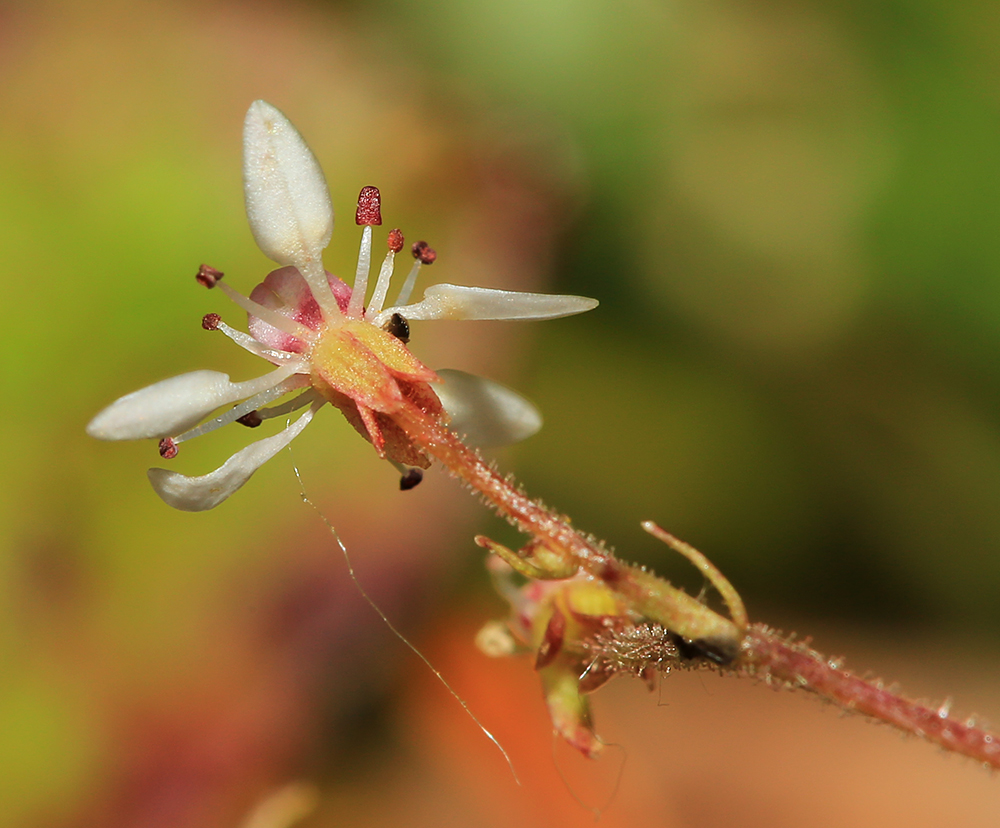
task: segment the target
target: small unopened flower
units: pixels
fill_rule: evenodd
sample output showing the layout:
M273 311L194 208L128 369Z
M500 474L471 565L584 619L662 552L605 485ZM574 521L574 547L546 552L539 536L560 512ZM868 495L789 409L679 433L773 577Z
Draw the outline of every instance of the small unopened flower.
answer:
M569 744L589 758L595 758L604 747L594 731L588 695L608 681L617 671L591 647L601 634L632 625L627 606L610 588L584 573L561 579L531 580L519 584L510 566L498 557L490 557L489 563L498 591L510 603L512 611L506 624L489 623L476 639L481 649L490 656L506 656L520 647L534 653L534 666L541 679L544 694L554 728ZM492 549L498 548L492 541L481 537L478 542Z
M269 419L304 412L280 432L252 443L209 474L191 477L159 467L148 470L153 489L171 506L192 512L213 508L242 486L260 466L287 446L327 403L339 409L376 450L404 473L403 488L414 486L431 459L395 420L400 411L409 405L480 445L499 445L528 437L542 425L537 411L523 397L498 384L460 371L432 371L409 352L410 323L433 320L541 320L581 313L598 305L593 299L441 284L426 288L421 301L409 301L420 269L436 261L436 252L423 240L411 245L414 262L393 302L388 302L396 255L404 249L403 233L396 228L387 233L386 251L369 294L374 228L382 223L379 190L365 186L360 195L355 220L363 229L353 288L323 269L322 254L333 233L333 210L324 176L315 157L291 123L275 107L258 100L249 108L244 125L244 184L247 213L257 246L278 265L247 297L227 285L222 272L203 265L196 278L203 286L220 289L248 314L248 333L229 326L215 313L202 319L204 329L221 332L240 346L272 364L271 371L256 379L233 383L227 374L205 369L173 377L120 398L97 415L86 428L91 437L109 440L156 438L162 458L173 459L184 442L236 421L252 428Z

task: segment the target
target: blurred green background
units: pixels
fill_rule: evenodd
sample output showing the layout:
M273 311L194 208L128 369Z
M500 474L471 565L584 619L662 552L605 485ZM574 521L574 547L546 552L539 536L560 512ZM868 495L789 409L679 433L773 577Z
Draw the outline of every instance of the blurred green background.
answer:
M636 559L697 591L700 581L638 529L650 517L705 551L741 590L753 618L824 634L820 648L843 647L854 664L906 676L914 694L957 692L956 706L999 716L1000 533L1000 8L994 2L727 2L723 0L478 0L339 2L66 2L0 2L0 249L5 291L2 466L9 475L0 500L0 821L4 825L238 826L273 787L299 778L318 786L320 805L310 824L582 824L589 819L554 773L547 725L528 662L490 663L472 647L475 626L505 610L489 590L473 531L517 541L441 473L402 496L394 473L331 411L230 501L211 514L175 514L156 499L142 473L158 461L153 444L97 444L82 433L88 418L116 396L175 373L209 366L242 379L260 372L253 359L198 325L208 310L238 324L241 316L192 280L202 260L222 269L245 292L269 270L244 222L240 176L240 131L247 104L262 96L289 114L324 165L339 217L326 266L350 275L358 239L350 213L361 185L381 187L386 222L439 250L429 280L595 295L602 306L587 316L536 325L417 325L411 347L434 367L457 367L503 379L535 399L547 420L543 432L500 458L536 494ZM865 727L841 757L836 718L806 704L799 723L756 731L742 749L724 741L751 720L783 715L760 688L712 685L703 722L686 739L663 721L663 753L645 756L647 727L669 715L652 700L598 703L598 726L635 753L605 824L756 825L752 817L705 804L752 766L764 775L750 803L774 825L835 825L790 792L794 783L840 800L857 825L912 807L909 824L993 824L996 780L922 746ZM489 744L359 598L322 520L300 501L294 461L312 498L341 533L370 592L470 699L537 775L516 790ZM249 437L226 430L185 447L176 467L195 474L215 467ZM877 740L900 776L838 776ZM697 779L665 757L699 755ZM833 725L830 736L801 736L814 720ZM641 703L633 724L613 717Z

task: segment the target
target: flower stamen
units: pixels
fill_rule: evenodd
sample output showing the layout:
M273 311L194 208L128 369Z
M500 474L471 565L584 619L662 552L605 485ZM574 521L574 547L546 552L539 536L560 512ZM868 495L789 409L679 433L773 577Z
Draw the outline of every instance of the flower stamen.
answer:
M381 225L380 194L376 187L366 186L360 191L356 215L356 223L364 228L359 252L356 275L347 314L350 318L362 318L371 262L372 225Z
M298 374L289 375L289 370L283 367L252 382L255 386L263 380L268 380L270 386L255 394L226 412L198 426L172 438L174 445L196 438L237 420L253 411L295 389L309 383L308 377ZM274 380L276 374L279 378L275 384Z
M436 260L436 251L429 247L425 241L418 241L410 248L415 260L413 267L408 274L395 303L395 307L402 306L408 303L422 265L431 264Z
M366 319L376 315L382 310L393 274L395 254L402 249L404 238L402 232L397 228L390 231L387 241L388 250L382 264L374 292L366 314Z
M314 389L310 388L292 399L276 406L256 409L240 417L236 418L236 422L250 428L255 428L261 425L265 420L285 415L293 412L321 399Z
M202 321L202 328L212 331L218 330L235 343L250 353L277 364L282 364L295 367L296 373L308 373L308 362L304 361L300 354L272 348L265 347L250 335L242 331L235 329L223 322L219 314L211 313L205 316Z
M320 395L312 388L310 388L287 402L274 406L260 409L256 412L258 416L262 421L268 419L278 417L298 410L312 403L322 399Z
M195 278L200 284L209 289L215 287L219 280L223 279L224 272L205 264L201 264Z
M252 315L257 317L273 327L292 336L308 341L313 341L316 335L313 330L278 312L264 306L243 295L223 282L218 282L217 286L224 292L229 299Z

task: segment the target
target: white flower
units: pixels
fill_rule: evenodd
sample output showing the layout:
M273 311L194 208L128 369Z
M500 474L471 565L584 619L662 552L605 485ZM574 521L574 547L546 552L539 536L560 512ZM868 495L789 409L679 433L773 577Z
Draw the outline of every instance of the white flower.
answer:
M192 512L213 508L242 486L259 467L291 442L327 402L340 409L355 428L404 473L402 488L414 486L430 459L392 419L403 406L416 406L480 445L499 445L528 437L542 425L536 409L520 395L491 381L457 371L432 372L408 351L409 322L441 319L546 320L590 310L598 304L592 299L441 284L427 288L421 301L409 302L419 270L437 256L423 241L411 246L415 261L394 303L385 307L397 253L404 247L400 230L388 233L388 249L366 305L374 226L381 225L379 193L373 186L362 189L355 221L364 228L353 289L323 269L321 255L332 234L333 211L323 174L313 154L290 122L275 107L258 100L249 108L244 125L244 183L247 212L255 239L264 253L283 267L272 272L246 297L226 285L221 272L203 265L198 274L200 284L219 288L248 313L248 334L230 327L215 313L203 318L203 328L221 331L240 346L273 364L273 370L258 379L233 383L225 373L203 370L168 379L120 398L97 415L86 428L91 436L106 440L160 438L160 455L172 459L181 443L235 421L253 427L304 408L305 412L280 432L241 449L215 471L194 478L156 467L148 472L153 488L169 505ZM233 407L197 426L224 405ZM295 390L301 393L279 404L272 404Z

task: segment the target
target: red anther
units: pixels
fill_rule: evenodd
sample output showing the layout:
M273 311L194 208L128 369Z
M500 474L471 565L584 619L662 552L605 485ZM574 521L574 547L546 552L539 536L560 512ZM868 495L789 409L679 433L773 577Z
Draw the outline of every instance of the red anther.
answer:
M387 241L388 249L394 253L398 253L402 250L404 243L404 236L399 228L395 228L389 232Z
M160 440L158 448L160 456L165 459L173 459L178 453L178 447L175 441L171 437L167 437Z
M418 241L412 245L411 250L413 256L423 264L432 264L436 259L436 251L432 248L424 241Z
M358 199L358 205L356 213L356 224L365 226L372 225L381 225L382 222L380 210L380 194L378 188L371 186L365 186L360 192Z
M263 420L257 411L253 410L242 416L235 421L249 428L255 428L261 425Z
M219 280L223 278L224 274L223 272L206 264L202 264L199 269L195 279L202 285L207 288L213 288Z
M202 320L202 328L208 331L213 331L217 329L221 321L221 316L216 313L207 313Z

